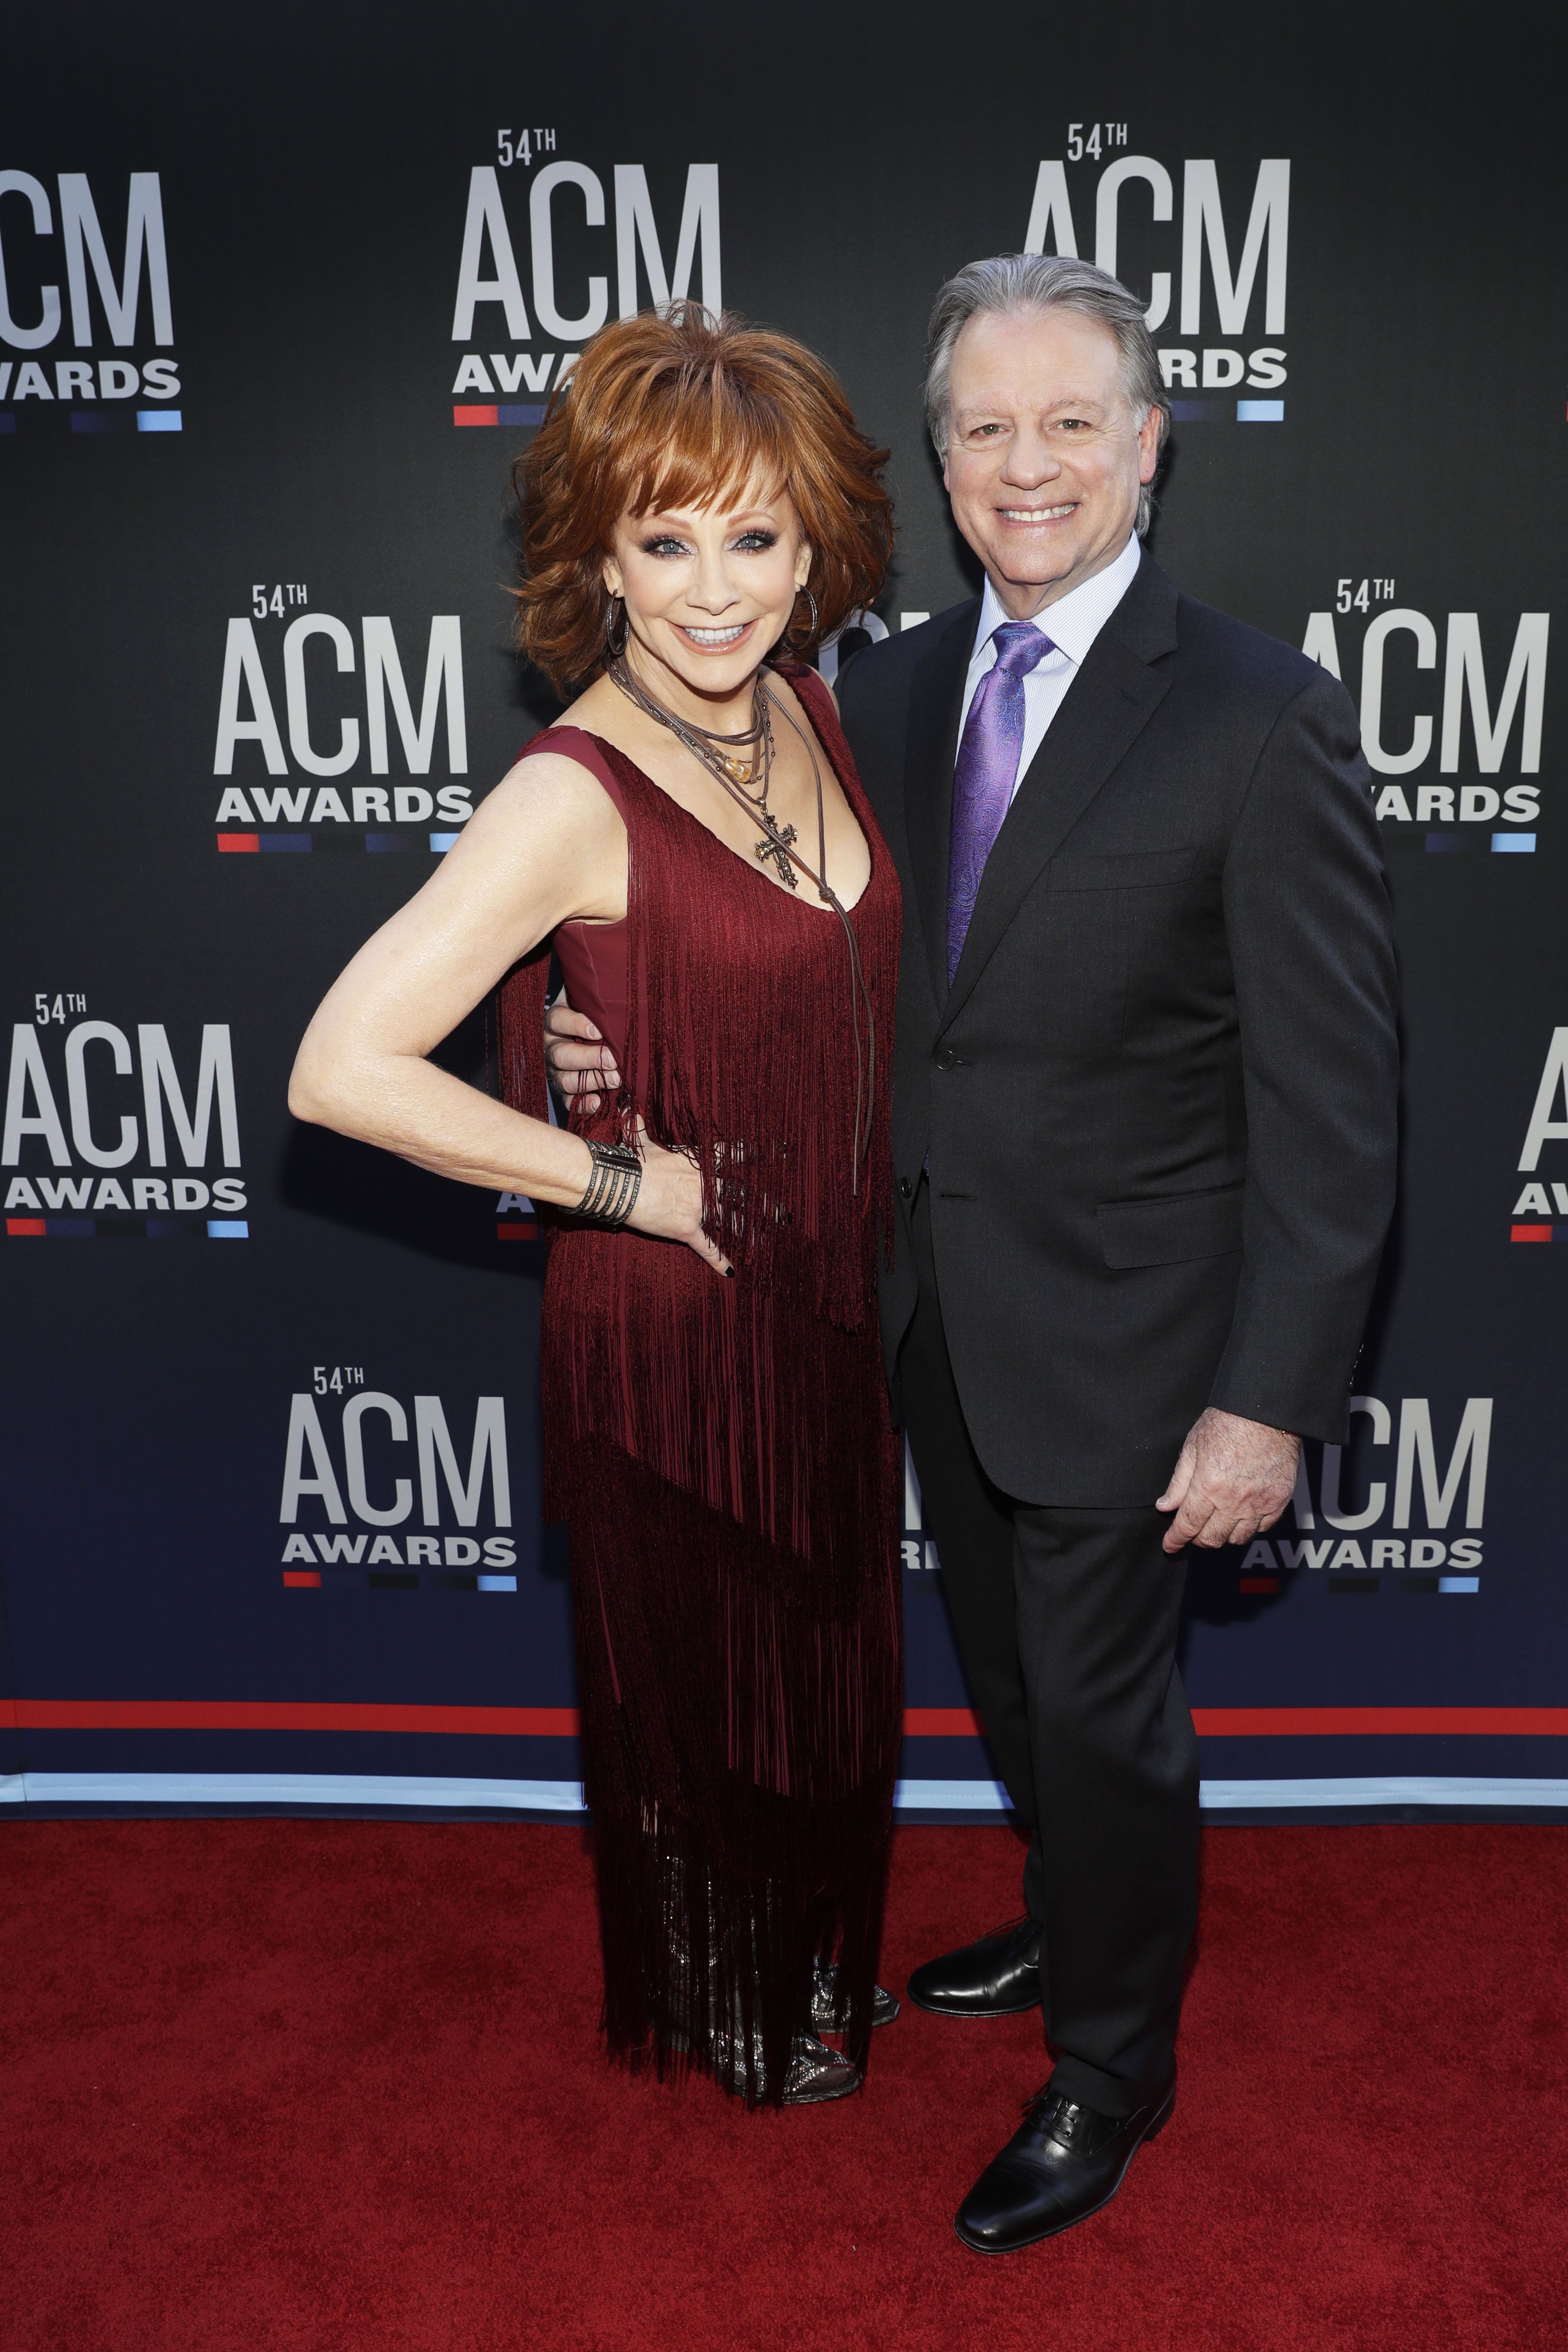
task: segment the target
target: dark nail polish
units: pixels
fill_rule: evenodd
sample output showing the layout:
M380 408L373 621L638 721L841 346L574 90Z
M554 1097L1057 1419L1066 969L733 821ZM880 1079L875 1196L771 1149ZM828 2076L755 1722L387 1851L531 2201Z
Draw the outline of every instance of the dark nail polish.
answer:
M734 1279L736 1271L733 1265L727 1265L725 1271L727 1278Z

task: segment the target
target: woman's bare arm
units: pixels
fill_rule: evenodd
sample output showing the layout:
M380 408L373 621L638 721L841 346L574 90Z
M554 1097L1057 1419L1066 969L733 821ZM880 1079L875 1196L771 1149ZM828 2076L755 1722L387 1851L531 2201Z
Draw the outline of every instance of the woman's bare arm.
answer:
M619 920L625 913L626 842L622 820L601 785L572 761L547 752L520 762L484 802L425 887L366 943L324 998L301 1044L289 1086L289 1108L297 1117L379 1146L444 1176L570 1208L581 1199L591 1173L591 1157L583 1139L505 1106L429 1062L428 1055L518 960L564 920ZM726 1263L701 1232L699 1180L685 1157L645 1143L643 1178L631 1223L640 1230L687 1243L721 1269Z

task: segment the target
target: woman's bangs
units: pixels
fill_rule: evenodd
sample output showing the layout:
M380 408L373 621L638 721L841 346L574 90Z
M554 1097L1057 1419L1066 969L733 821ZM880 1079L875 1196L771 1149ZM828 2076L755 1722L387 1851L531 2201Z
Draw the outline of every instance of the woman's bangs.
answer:
M625 450L627 494L621 510L637 516L676 509L704 509L768 503L790 476L783 421L726 371L716 371L707 384L699 386L687 380L666 384L644 408L635 432L636 451Z

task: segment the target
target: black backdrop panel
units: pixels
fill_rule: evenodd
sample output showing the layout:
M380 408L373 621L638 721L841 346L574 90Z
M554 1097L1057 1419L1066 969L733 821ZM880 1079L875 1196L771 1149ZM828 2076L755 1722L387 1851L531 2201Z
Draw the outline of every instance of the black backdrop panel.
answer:
M967 257L1030 243L1110 260L1147 297L1177 417L1152 543L1180 583L1332 664L1359 701L1397 908L1407 1045L1404 1191L1344 1460L1313 1452L1295 1510L1266 1544L1196 1564L1185 1658L1216 1806L1398 1799L1553 1801L1563 1702L1560 1339L1568 1262L1568 1015L1555 608L1566 438L1562 239L1537 7L1493 9L1481 76L1458 8L1317 9L1308 24L1134 6L1085 30L1040 8L993 26L928 8L805 8L737 31L734 13L277 5L260 18L172 5L135 13L88 4L10 26L0 117L0 492L5 509L7 1394L4 1601L15 1707L0 1782L18 1801L576 1804L568 1565L559 1533L540 1532L536 1338L541 1263L527 1203L448 1186L287 1119L287 1070L311 1007L358 942L412 892L552 704L507 651L508 467L580 341L602 317L685 289L804 336L838 368L864 425L892 446L900 551L873 632L942 609L975 585L922 430L920 348L935 286ZM912 1811L994 1802L912 1489L904 1544ZM443 1051L483 1085L490 1045L478 1015Z

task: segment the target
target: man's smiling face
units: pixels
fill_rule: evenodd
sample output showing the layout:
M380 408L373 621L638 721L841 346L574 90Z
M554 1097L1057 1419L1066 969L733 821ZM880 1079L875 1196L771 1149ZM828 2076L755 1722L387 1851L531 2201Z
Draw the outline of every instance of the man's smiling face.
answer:
M979 312L965 324L953 352L949 381L949 442L944 474L957 526L984 565L1004 610L1014 619L1029 618L1109 564L1124 546L1135 522L1140 486L1153 480L1157 462L1159 411L1139 420L1124 390L1119 348L1109 328L1083 313L1055 306L1005 314Z

